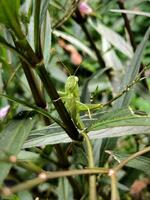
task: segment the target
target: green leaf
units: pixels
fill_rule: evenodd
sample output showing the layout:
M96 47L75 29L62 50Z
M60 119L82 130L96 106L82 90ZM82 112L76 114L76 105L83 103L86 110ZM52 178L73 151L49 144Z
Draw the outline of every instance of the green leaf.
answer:
M31 132L29 137L23 146L23 148L26 148L36 146L41 146L49 144L56 144L63 143L67 143L72 141L65 132L65 131L55 124L53 124L47 127L43 127L42 129L35 130L32 132Z
M114 9L109 10L112 12L121 13L130 14L134 15L138 15L148 17L150 17L150 13L146 12L139 11L133 10L128 10Z
M22 200L17 196L19 195L12 195L7 199L10 200Z
M43 50L44 62L47 69L49 62L49 61L51 54L50 55L51 43L51 23L49 13L47 13L43 24L43 29L41 34L41 38L44 38L42 39L43 43Z
M49 13L47 11L49 3L49 0L44 0L40 1L35 1L34 20L34 38L35 50L38 56L41 57L42 57L41 46L41 41L44 41L44 45L45 49L44 54L44 59L45 59L50 56L50 50L51 36L50 19ZM45 21L44 26L42 31L42 25L43 21ZM41 36L43 36L42 40L41 37ZM46 21L45 19L46 17Z
M49 1L47 0L41 0L43 1L39 0L41 1L35 1L35 2L34 6L35 4L34 17L34 37L35 45L35 49L38 55L39 54L40 56L41 52L40 52L41 50L41 40L40 42L41 34L41 29L43 21L45 18L48 7Z
M25 57L21 54L17 48L13 46L4 39L6 38L3 38L0 34L0 45L1 45L13 52L15 52L21 59L27 63L29 63Z
M149 120L150 116L144 116L136 115L131 111L128 109L121 109L116 112L116 111L109 112L105 114L98 120L92 123L92 125L86 130L89 131L98 131L102 129L106 129L116 127L122 127L123 129L123 126L129 127L134 126L148 126L150 125L150 121ZM118 136L119 136L116 132L115 136L113 132L113 137ZM112 137L112 136L111 132L108 137ZM122 136L122 135L123 134L119 135Z
M137 75L141 64L142 56L143 52L150 34L150 26L143 39L137 48L133 57L130 65L128 68L127 72L126 72L121 85L120 90L121 91L125 88L135 79ZM132 95L133 90L132 92L131 88L129 92L127 92L118 99L115 102L113 106L113 110L116 110L118 113L118 109L120 109L129 105ZM103 160L99 161L103 164L105 159L106 161L107 155L105 156L104 151L104 150L108 149L112 149L114 148L116 144L116 141L115 137L112 141L112 138L107 138L103 140L102 145L101 152L101 157L105 157ZM115 136L122 135L123 132L129 134L131 134L131 132L134 132L138 134L141 129L141 134L148 131L146 127L131 127L125 128L124 126L124 129L120 130L122 129L117 128L117 130L114 130L117 135ZM113 131L111 128L111 133L113 133Z
M55 31L57 30L53 31L53 34L57 36L58 37L60 37L66 40L80 49L84 52L88 54L89 56L95 60L96 60L96 57L92 50L90 49L79 40L72 36L61 31Z
M35 121L28 111L26 114L25 118L21 119L22 118L21 115L18 115L17 119L12 120L0 134L0 151L1 151L0 155L0 159L2 159L6 158L10 155L17 155L22 147L33 126L34 125ZM0 162L0 185L6 177L11 167L11 164L7 163L4 163Z
M40 155L34 152L33 152L22 150L22 152L21 150L17 156L18 159L24 161L31 161L36 162L39 158L40 160Z
M67 199L72 200L73 200L73 194L72 189L67 179L65 178L60 178L59 181L58 189L57 190L58 196L58 200L63 200L61 199L65 200L69 200Z
M130 161L125 165L133 168L136 169L137 169L142 171L148 175L150 176L150 169L149 171L150 165L150 158L142 156L140 156ZM130 154L126 154L114 152L112 152L112 155L116 157L114 158L117 158L117 160L122 161L126 159L130 156Z
M95 25L91 19L88 20L88 21L91 26L103 37L111 43L109 44L111 44L115 47L121 52L125 55L129 57L130 58L132 58L133 54L132 47L125 41L123 37L122 37L117 33L111 29L102 24L103 23L97 22Z
M26 190L27 191L22 191L18 192L18 196L20 199L21 200L33 200L32 194L28 191Z
M18 14L20 3L20 1L18 0L1 0L0 3L0 22L5 24L5 25L9 26L13 23L11 23L13 20L17 22L18 22Z
M102 47L103 57L105 61L107 67L110 67L114 69L114 71L119 71L119 74L122 69L123 71L123 63L122 65L121 61L117 55L114 49L112 48L111 47L110 42L108 42L103 36L102 39ZM116 78L118 78L117 76Z
M19 11L20 1L18 0L0 0L0 23L1 23L10 28L13 30L19 39L22 39L24 36L21 30L21 27L19 21Z
M46 16L46 14L50 0L41 0L40 14L40 25L43 23L44 19Z
M98 114L93 116L93 119L84 119L85 124L90 126L87 130L90 138L90 139L107 138L121 137L122 136L136 134L149 134L150 132L150 116L141 116L133 114L127 109L123 109L117 112L115 111L106 113L102 115L102 113L99 115L101 116L99 120L98 121L99 116ZM46 127L44 127L41 129L33 130L30 135L28 139L25 143L23 147L26 148L34 146L40 146L48 144L52 144L65 143L71 142L71 140L64 131L64 130L55 124L51 125Z
M144 50L145 47L149 38L150 34L150 27L149 27L146 32L144 37L140 44L138 46L132 59L130 66L128 68L127 72L126 72L121 85L120 90L121 91L135 79L138 73L141 63L142 57ZM116 100L114 105L113 108L117 110L117 109L128 106L129 105L132 94L132 91L131 88L129 92L127 92L118 99Z
M0 97L1 96L5 97L10 100L18 103L25 106L30 108L43 115L47 117L52 119L62 126L61 122L50 114L50 113L45 110L41 108L31 104L28 102L14 97L0 93Z

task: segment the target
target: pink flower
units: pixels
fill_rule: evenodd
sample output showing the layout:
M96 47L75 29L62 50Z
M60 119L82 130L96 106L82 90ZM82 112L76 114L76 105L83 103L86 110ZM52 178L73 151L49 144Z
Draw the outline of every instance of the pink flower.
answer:
M81 2L79 5L79 10L81 14L86 15L90 15L93 11L91 7L85 2Z
M10 106L8 105L0 109L0 120L4 119L8 112L9 112Z

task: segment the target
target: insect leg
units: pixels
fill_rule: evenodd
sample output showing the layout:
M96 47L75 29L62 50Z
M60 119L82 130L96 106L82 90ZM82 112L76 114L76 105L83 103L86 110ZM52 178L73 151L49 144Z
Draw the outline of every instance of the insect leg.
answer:
M76 101L78 105L80 111L84 111L87 110L88 112L89 117L91 120L92 116L91 118L91 113L89 107L85 104L78 101Z

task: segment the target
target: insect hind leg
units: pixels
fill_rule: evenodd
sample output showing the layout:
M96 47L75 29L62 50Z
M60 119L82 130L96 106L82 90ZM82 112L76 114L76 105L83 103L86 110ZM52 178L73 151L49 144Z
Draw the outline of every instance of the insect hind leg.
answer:
M90 119L92 118L91 114L90 109L87 105L78 101L77 100L78 107L79 105L79 110L82 111L86 111L87 110L88 111L88 115Z

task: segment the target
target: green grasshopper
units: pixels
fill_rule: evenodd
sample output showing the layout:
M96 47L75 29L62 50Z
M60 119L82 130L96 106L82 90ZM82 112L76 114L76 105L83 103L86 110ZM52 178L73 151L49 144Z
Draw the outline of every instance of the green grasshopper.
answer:
M91 115L90 110L104 107L101 105L103 104L84 104L80 102L80 95L78 83L78 77L73 75L72 75L68 77L65 86L65 91L63 92L59 92L60 95L62 100L63 100L68 111L72 119L76 126L80 129L84 129L85 127L80 117L80 112L83 111L88 111L89 117L90 119L91 117Z

